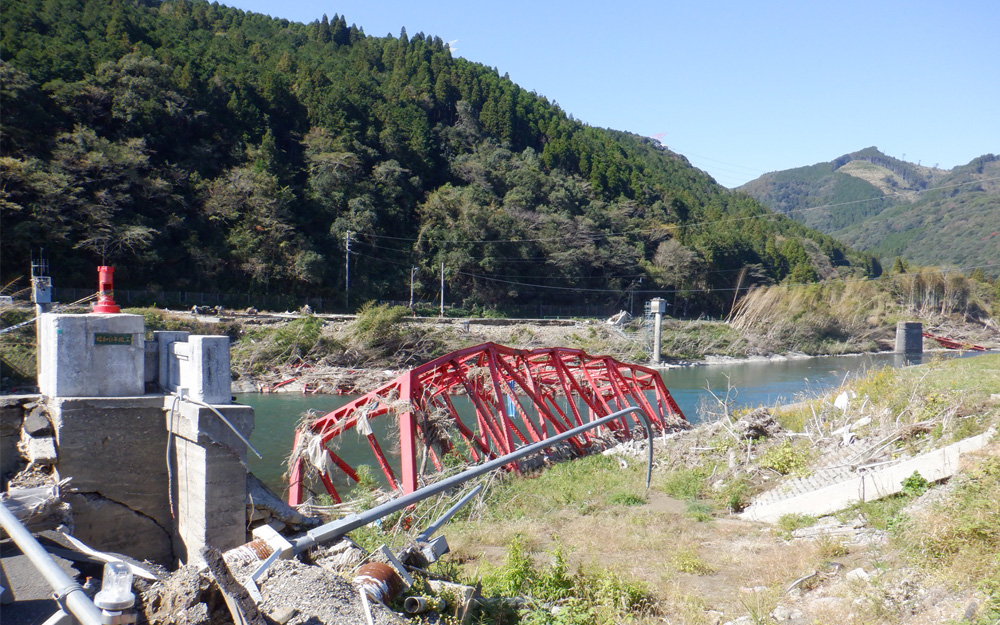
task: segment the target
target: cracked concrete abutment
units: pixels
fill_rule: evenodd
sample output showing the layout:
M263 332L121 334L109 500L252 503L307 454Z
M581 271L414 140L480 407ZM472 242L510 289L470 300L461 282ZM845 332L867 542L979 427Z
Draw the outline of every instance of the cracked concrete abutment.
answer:
M203 547L227 550L247 542L247 492L246 443L222 422L221 413L246 440L254 428L253 408L231 403L229 341L226 336L192 336L180 332L153 333L153 341L146 341L142 316L125 314L70 315L46 313L39 320L39 387L43 395L1 404L3 455L14 445L28 466L21 481L41 480L46 484L59 484L72 510L74 536L93 547L172 567L178 562L200 564ZM4 479L15 468L3 463ZM167 392L142 394L158 387ZM171 390L185 397L177 402Z
M71 493L64 498L72 510L74 527L73 535L90 545L97 546L103 551L124 554L139 560L146 560L169 565L174 559L171 531L157 523L154 519L139 512L120 502L114 501L96 493Z
M168 493L167 440L162 395L134 397L94 398L49 397L46 402L58 445L58 459L54 466L59 478L73 478L68 488L74 493L66 498L73 510L75 537L97 548L169 565L175 560L172 538L174 525Z

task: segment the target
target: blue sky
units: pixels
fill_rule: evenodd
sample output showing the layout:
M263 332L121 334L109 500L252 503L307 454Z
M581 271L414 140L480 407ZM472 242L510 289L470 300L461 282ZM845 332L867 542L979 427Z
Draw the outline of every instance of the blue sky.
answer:
M951 168L986 153L1000 152L1000 3L993 0L849 0L831 1L665 0L637 2L556 2L509 0L503 2L403 1L234 0L223 4L300 22L341 14L373 36L423 33L454 42L457 55L496 68L524 88L544 96L584 123L655 136L727 187L737 186L768 172L826 161L874 145L888 155L929 166Z

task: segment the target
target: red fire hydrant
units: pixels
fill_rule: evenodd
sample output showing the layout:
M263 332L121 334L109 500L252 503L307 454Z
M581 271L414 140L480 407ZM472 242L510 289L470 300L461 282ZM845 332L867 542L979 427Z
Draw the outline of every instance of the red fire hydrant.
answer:
M113 299L113 276L114 268L110 266L98 266L99 282L99 287L98 298L93 309L93 313L119 313L120 309Z

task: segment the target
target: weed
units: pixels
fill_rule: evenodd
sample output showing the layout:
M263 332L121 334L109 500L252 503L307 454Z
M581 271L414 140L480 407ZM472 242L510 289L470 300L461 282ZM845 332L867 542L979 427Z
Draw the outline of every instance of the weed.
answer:
M894 535L894 539L922 566L945 574L964 586L974 584L987 595L988 601L985 612L1000 612L1000 528L997 522L1000 510L1000 457L990 457L983 460L960 481L949 498L930 514L913 520L913 530Z
M648 500L644 497L631 492L618 492L613 494L609 497L608 502L613 505L632 506L637 506L646 504Z
M904 495L893 495L874 501L857 503L848 510L859 515L865 520L866 524L876 529L889 530L892 525L899 526L903 521L899 518L901 509L912 499Z
M357 486L360 490L373 491L379 487L379 482L375 472L371 465L365 464L359 464L355 471L358 479Z
M710 566L692 549L684 549L673 554L672 561L674 567L680 572L701 575L709 575L716 571Z
M705 487L705 476L704 472L698 469L680 469L666 474L659 481L659 487L662 492L679 499L693 499L699 496L703 491Z
M785 440L780 445L770 448L764 453L759 462L760 467L772 469L782 475L794 474L801 475L806 474L811 456L811 450L803 445L796 446L789 440Z
M790 539L794 531L801 528L809 527L815 524L817 520L816 516L794 513L783 515L778 521L779 534L786 539Z
M515 597L522 594L523 589L530 577L536 575L522 535L517 535L509 546L502 566L491 569L481 578L483 594L490 596Z
M754 625L762 625L769 624L773 622L770 616L771 613L777 605L778 593L773 589L763 589L759 590L755 590L743 596L740 600L743 606L747 611L750 621Z
M696 521L705 522L712 520L713 516L712 517L713 508L707 503L695 500L689 500L686 505L685 513Z
M361 346L367 349L378 347L390 350L402 340L402 332L400 322L412 313L407 307L367 302L358 312L357 318L352 325L352 331L353 339Z
M595 623L616 623L652 610L654 603L648 590L640 584L628 581L609 571L579 571L572 575L561 548L557 547L552 554L552 565L539 568L535 567L527 550L523 536L516 536L509 546L503 565L490 569L480 579L484 597L525 597L528 607L522 608L516 616L499 608L486 616L491 623L520 623L571 625Z
M914 471L914 473L902 481L902 493L907 496L912 497L919 497L929 490L930 485L926 479L922 477L918 471Z
M734 513L738 513L745 509L754 487L751 481L744 476L740 476L726 482L721 490L721 495L725 505L730 512Z
M819 537L816 541L817 555L822 561L827 561L834 558L842 557L848 554L848 548L844 543L843 539L824 535Z
M778 422L785 430L793 432L804 432L806 424L810 422L813 414L811 410L807 407L797 407L790 410L785 409L774 412L774 415Z

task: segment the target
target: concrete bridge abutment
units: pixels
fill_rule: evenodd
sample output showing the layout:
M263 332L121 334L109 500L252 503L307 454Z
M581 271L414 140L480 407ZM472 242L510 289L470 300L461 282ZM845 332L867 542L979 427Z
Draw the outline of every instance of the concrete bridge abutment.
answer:
M193 336L178 332L157 332L147 343L142 316L125 314L68 315L47 313L39 321L39 403L52 427L33 430L37 436L23 433L19 447L29 464L43 467L56 481L71 478L64 490L71 509L75 536L95 548L171 566L178 560L185 564L201 562L201 548L208 545L223 551L244 544L247 539L246 503L247 491L246 444L216 413L220 413L247 440L254 427L253 408L232 403L228 336Z

